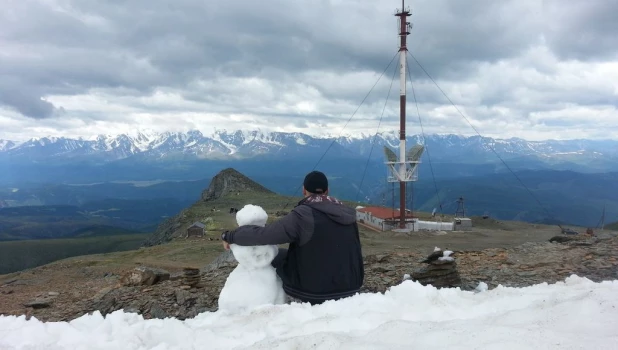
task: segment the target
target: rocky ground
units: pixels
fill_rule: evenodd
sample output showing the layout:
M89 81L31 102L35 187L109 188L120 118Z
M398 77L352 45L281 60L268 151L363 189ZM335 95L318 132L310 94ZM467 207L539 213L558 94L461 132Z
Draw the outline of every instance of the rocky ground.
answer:
M83 276L72 277L67 266L62 285L52 283L55 277L63 273L61 268L46 272L46 267L31 270L28 274L0 282L0 314L33 316L40 320L53 321L69 320L97 310L105 314L121 309L142 314L146 318L175 317L181 319L191 318L204 311L214 311L217 307L217 298L226 278L236 265L230 254L224 254L200 271L188 269L171 271L139 266L134 269L119 269L105 272L95 267L82 267L79 273L93 275L84 282ZM454 262L436 262L429 264L422 262L432 251L422 253L407 251L400 251L369 255L365 257L366 279L362 292L384 292L391 286L399 284L407 276L424 284L430 283L435 286L453 286L472 291L483 281L492 289L498 285L520 287L544 282L551 283L561 281L572 274L587 277L595 281L618 279L618 237L601 238L584 236L560 236L565 242L535 242L507 248L492 248L476 251L454 251ZM198 276L190 276L197 271ZM46 288L53 285L54 290Z

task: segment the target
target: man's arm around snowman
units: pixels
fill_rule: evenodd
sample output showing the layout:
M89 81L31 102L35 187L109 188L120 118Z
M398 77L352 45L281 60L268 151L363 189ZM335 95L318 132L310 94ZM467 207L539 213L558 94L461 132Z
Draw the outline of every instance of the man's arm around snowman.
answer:
M264 227L253 225L246 225L239 227L232 231L227 231L222 234L222 240L229 244L237 244L243 246L266 245L276 245L296 242L301 245L310 240L313 232L313 216L310 207L301 205L293 209L290 213L278 220Z
M328 300L334 300L350 296L359 292L364 280L364 270L361 246L355 210L325 197L319 200L305 199L284 217L264 227L249 225L240 226L234 230L222 233L221 239L227 244L250 245L276 245L290 243L289 249L279 248L279 254L272 263L283 282L284 289L289 296L315 304Z

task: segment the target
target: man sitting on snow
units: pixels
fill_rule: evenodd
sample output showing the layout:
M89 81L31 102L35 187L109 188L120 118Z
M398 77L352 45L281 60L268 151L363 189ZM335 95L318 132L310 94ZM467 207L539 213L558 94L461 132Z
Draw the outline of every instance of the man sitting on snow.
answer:
M279 248L279 253L272 263L283 282L283 287L290 300L297 300L314 304L319 304L327 300L335 300L353 295L359 292L364 280L364 267L355 210L342 204L338 199L328 196L328 180L322 172L313 171L305 177L303 185L303 198L289 214L265 227L250 225L241 226L234 230L224 232L221 237L225 248L229 250L229 244L246 245L265 245L289 243L289 249Z

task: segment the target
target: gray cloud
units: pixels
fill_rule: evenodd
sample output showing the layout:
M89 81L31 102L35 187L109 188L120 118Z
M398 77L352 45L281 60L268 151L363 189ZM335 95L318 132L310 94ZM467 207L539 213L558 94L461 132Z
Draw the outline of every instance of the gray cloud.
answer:
M300 128L311 126L304 119L311 118L325 125L349 116L397 50L396 19L393 13L399 1L341 1L336 4L322 1L306 2L283 0L265 2L245 1L156 0L116 1L40 1L25 0L4 5L0 17L0 76L0 104L30 118L41 119L62 116L87 120L122 121L124 109L148 113L197 112L258 115L302 119L291 123ZM413 26L409 49L456 102L479 105L477 119L497 117L492 107L506 108L524 118L533 112L557 110L566 102L584 106L617 105L616 93L606 81L592 86L584 82L556 84L512 64L518 60L541 76L556 76L563 73L549 56L588 62L600 62L615 59L618 49L618 22L613 19L618 3L614 1L496 1L425 0L410 2ZM409 61L417 96L428 109L450 104L414 62ZM392 74L390 69L367 101L370 108L358 117L360 121L378 119ZM56 98L49 102L47 96L85 96L94 94L107 101L84 107L71 100ZM543 45L550 51L546 55L529 54ZM395 83L391 98L396 97L399 86Z
M575 0L567 2L556 0L544 0L542 10L545 21L543 31L549 47L560 57L564 59L575 59L585 61L597 61L607 59L615 59L618 51L618 1L612 0L598 1Z

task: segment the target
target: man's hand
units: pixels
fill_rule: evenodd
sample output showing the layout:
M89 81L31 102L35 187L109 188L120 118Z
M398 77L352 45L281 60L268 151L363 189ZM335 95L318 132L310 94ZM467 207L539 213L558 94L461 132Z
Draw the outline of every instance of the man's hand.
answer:
M221 239L223 243L223 246L225 250L230 250L230 246L228 242L226 242L226 234L230 231L224 231L221 235Z

